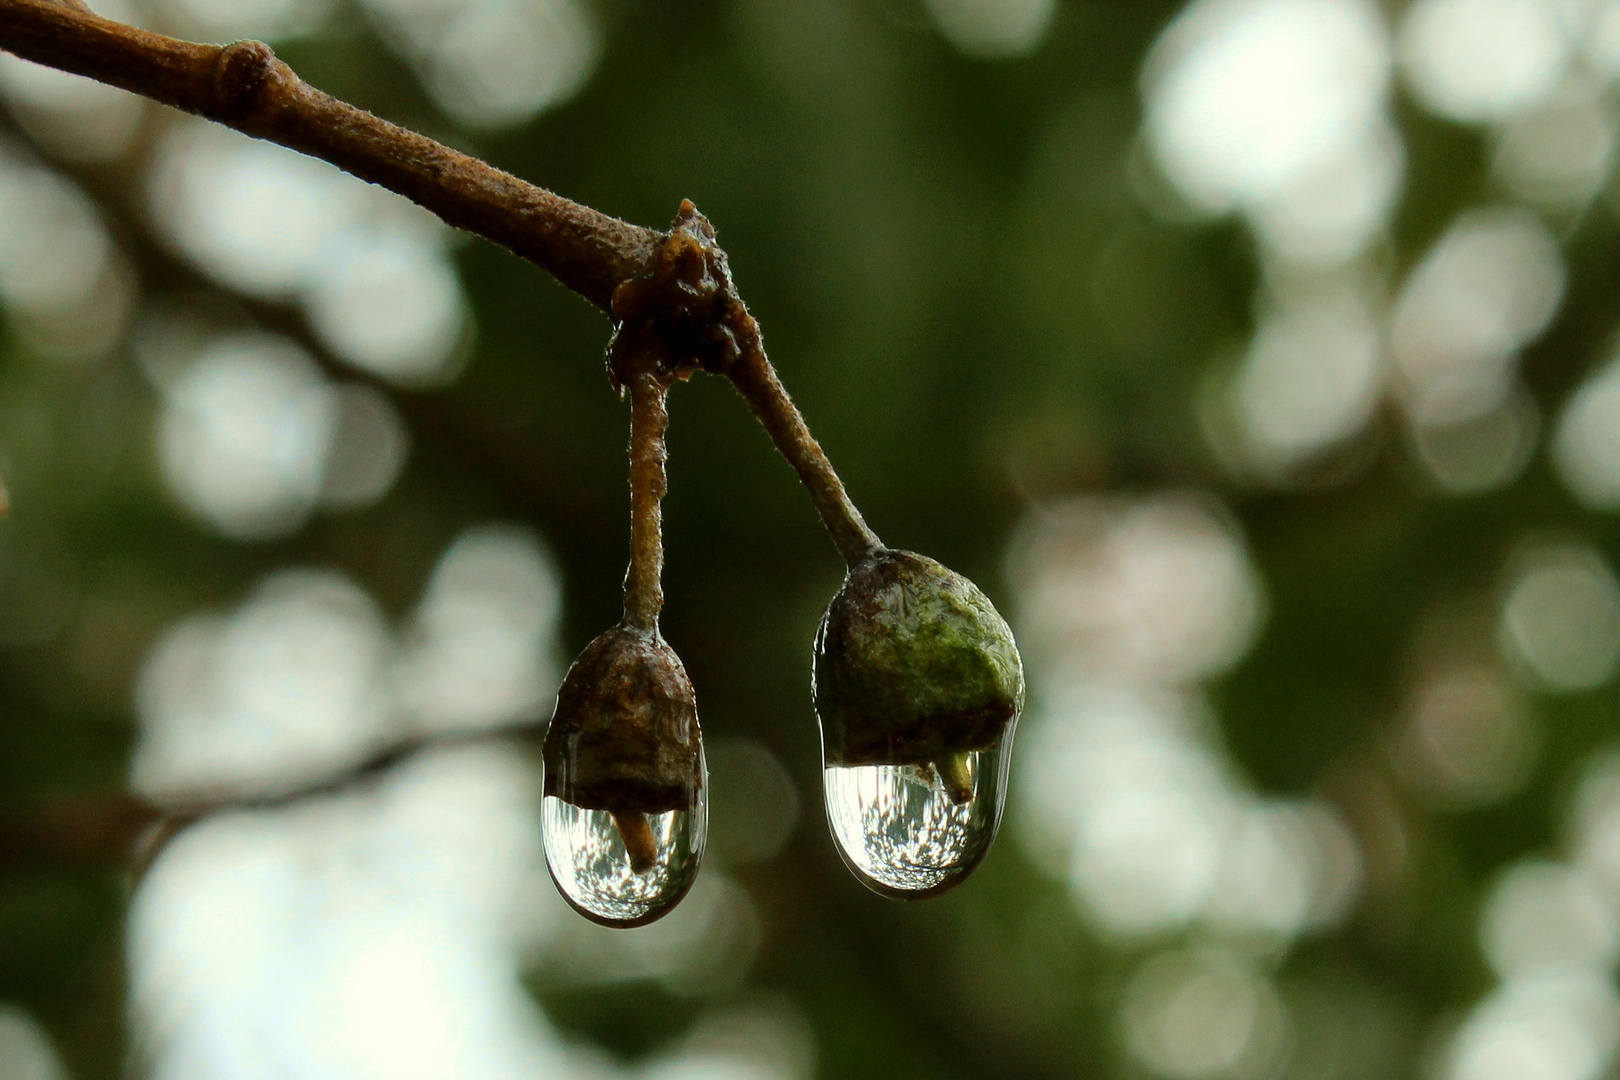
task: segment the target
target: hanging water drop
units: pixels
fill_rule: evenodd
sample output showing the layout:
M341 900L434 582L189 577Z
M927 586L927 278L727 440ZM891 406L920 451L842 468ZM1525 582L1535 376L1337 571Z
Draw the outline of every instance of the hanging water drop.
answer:
M1003 751L1005 739L991 749L957 755L949 763L830 766L824 770L824 787L828 820L839 851L848 866L875 891L904 898L921 898L948 890L972 872L987 854L998 828L1004 799L1007 756Z
M825 797L828 820L842 858L866 885L885 895L911 899L935 895L958 884L984 859L1001 819L1013 731L1023 698L1022 664L1009 629L986 597L969 581L928 558L880 548L853 568L829 607L816 639L814 687L823 736Z
M654 630L622 625L598 637L577 659L564 681L545 743L542 830L548 868L561 894L580 914L607 925L625 927L649 923L671 910L689 890L701 861L707 830L707 778L692 688L678 657Z
M613 926L639 926L666 914L688 892L700 865L707 825L707 793L701 789L687 808L654 813L632 810L587 809L561 796L545 795L542 808L542 825L548 868L560 892L574 908L593 920Z

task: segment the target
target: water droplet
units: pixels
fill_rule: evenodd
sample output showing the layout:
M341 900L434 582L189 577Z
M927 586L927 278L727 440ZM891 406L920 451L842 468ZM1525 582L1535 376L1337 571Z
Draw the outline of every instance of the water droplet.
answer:
M957 885L974 870L991 847L1002 815L1012 725L987 749L948 756L944 761L919 764L873 764L824 768L824 788L828 820L840 854L857 877L875 891L888 896L913 899L937 895Z
M672 909L690 889L701 862L707 831L707 773L699 756L699 775L705 779L691 793L686 808L650 813L628 810L587 809L554 794L545 795L542 806L542 832L549 872L562 895L577 911L594 921L616 927L631 927L654 921Z

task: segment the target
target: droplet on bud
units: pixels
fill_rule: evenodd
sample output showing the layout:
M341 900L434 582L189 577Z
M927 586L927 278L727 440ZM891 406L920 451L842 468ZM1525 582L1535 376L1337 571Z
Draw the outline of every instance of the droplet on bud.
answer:
M708 785L693 691L680 659L655 631L622 625L599 636L580 654L563 682L545 742L542 829L549 871L560 892L580 914L609 926L628 927L649 923L671 910L687 892L696 876L706 839Z
M919 554L883 549L853 568L829 607L816 637L814 687L823 736L825 793L828 818L840 855L865 884L882 894L910 899L935 895L957 885L980 863L992 844L1001 817L1012 734L1025 692L1021 661L1009 628L983 593L966 578Z

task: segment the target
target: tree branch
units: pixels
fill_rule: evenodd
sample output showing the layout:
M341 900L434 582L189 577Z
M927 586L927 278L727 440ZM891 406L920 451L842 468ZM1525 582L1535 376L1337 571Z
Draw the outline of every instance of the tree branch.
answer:
M805 484L837 548L851 567L882 544L860 514L767 360L757 325L734 290L725 257L708 222L685 202L671 234L636 226L585 207L331 97L305 83L262 42L242 41L224 47L192 43L111 22L83 9L78 0L0 0L0 46L27 59L108 83L318 158L406 197L454 226L495 242L538 265L620 322L632 317L651 326L677 349L676 368L691 364L728 375Z
M491 240L548 271L564 285L607 312L617 285L652 272L664 234L625 222L566 199L426 137L391 124L307 85L261 41L243 41L222 47L188 42L119 24L56 0L0 0L0 47L27 59L101 81L326 161L416 202L453 226Z

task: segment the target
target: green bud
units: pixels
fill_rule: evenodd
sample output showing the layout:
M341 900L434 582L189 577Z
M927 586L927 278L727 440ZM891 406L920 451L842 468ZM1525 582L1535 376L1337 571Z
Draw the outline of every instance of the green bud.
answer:
M934 766L953 797L965 798L965 754L993 748L1017 717L1025 697L1022 663L1010 629L985 595L972 582L931 559L910 552L881 549L852 569L830 604L816 636L814 656L814 702L823 727L825 762L828 766L893 765Z

